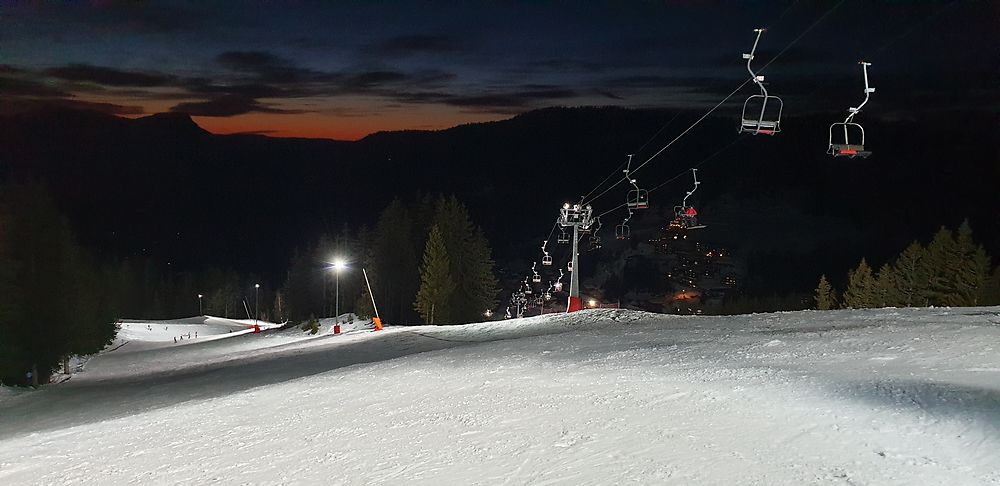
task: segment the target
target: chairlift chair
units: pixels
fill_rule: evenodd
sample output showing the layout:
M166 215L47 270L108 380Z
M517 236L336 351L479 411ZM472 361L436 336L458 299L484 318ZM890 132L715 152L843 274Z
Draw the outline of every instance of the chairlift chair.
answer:
M668 225L668 229L679 229L684 230L705 228L705 225L699 224L697 219L698 213L694 207L686 205L688 198L696 192L701 183L697 178L697 168L691 168L694 182L694 187L689 191L687 191L681 205L674 207L675 218Z
M542 247L543 255L541 261L543 266L552 266L552 259L551 255L547 252L546 248L548 240L544 240Z
M876 89L869 86L867 68L871 64L861 60L865 85L865 99L856 107L849 108L847 116L843 122L834 123L830 126L827 153L835 157L845 156L849 158L859 157L866 158L871 155L871 151L865 150L865 131L861 125L853 121L854 117L868 101L871 93ZM843 138L834 143L834 134L835 130L838 134L842 133Z
M620 240L624 240L630 238L630 227L626 224L621 224L616 226L616 239Z
M567 262L567 271L572 272L573 272L573 264L572 260L571 260Z
M562 269L559 269L559 277L556 282L552 285L555 292L561 292L563 287L562 278L564 277L564 273Z
M624 240L630 238L630 228L628 223L633 214L630 208L628 214L621 224L617 225L615 229L615 233L616 239L620 240Z
M762 34L766 29L760 28L754 30L757 34L751 53L744 53L742 58L747 60L746 66L752 81L760 88L760 93L748 97L744 104L741 119L741 124L739 132L744 133L772 135L780 132L780 120L783 107L783 102L779 97L769 94L764 83L764 76L755 74L750 64L754 58L757 46Z
M597 250L602 248L602 242L600 237L595 235L593 236L592 236L590 240L591 248L593 250Z
M648 191L644 189L640 189L637 187L634 189L629 191L627 201L627 206L631 209L648 209ZM636 180L632 180L634 184Z
M562 244L568 244L570 241L569 235L565 229L560 229L560 233L557 237L557 243Z
M669 224L668 229L687 230L704 228L707 226L699 223L697 217L697 212L694 207L684 206L674 206L675 217Z
M637 180L631 177L631 165L633 154L628 155L628 161L626 169L623 170L625 181L632 185L633 189L628 192L626 200L627 207L631 210L648 208L648 191L640 188L637 184Z

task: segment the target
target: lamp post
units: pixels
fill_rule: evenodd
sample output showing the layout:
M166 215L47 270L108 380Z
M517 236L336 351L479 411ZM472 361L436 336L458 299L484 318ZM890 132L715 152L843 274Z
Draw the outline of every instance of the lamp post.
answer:
M198 294L199 304L199 315L204 315L202 308L202 300L203 296L202 294Z
M340 324L339 313L339 276L342 269L346 268L345 262L338 260L332 264L332 268L335 274L335 313L336 323Z
M256 327L258 325L259 313L259 291L260 285L258 282L255 286L255 316L254 318Z

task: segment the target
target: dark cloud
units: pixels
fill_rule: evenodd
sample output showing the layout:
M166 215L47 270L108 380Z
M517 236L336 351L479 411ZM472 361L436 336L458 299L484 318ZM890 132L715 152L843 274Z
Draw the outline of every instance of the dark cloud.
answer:
M188 102L180 103L169 109L173 112L185 113L192 116L219 117L229 117L253 112L279 114L294 114L306 112L301 110L289 110L279 109L260 104L257 100L251 97L236 95L225 95L204 101Z
M278 98L292 96L296 95L296 92L266 84L253 83L249 84L235 84L227 85L206 83L201 80L197 80L186 85L186 90L191 93L195 93L213 95L237 95L250 98Z
M39 99L35 98L11 98L4 101L0 113L12 113L26 111L32 111L40 109L65 108L93 111L114 115L138 115L145 114L144 108L138 106L122 105L113 103L93 102L62 98Z
M325 80L332 80L331 76L324 73L296 66L293 62L269 52L261 51L228 51L220 54L216 57L216 61L225 68L235 72L253 75L257 80L269 83L295 83Z
M457 77L455 74L441 71L425 71L414 73L405 73L397 71L369 71L342 76L335 84L339 92L346 93L366 93L396 97L396 88L404 87L428 89L441 88Z
M261 51L228 51L220 54L216 57L216 61L223 66L229 69L236 71L256 73L277 68L281 68L291 65L289 61L279 57L272 53Z
M526 71L551 71L571 73L577 72L592 73L597 73L606 71L614 67L611 63L602 63L591 61L575 59L545 59L547 60L533 61L525 64Z
M779 63L785 66L803 66L826 63L831 55L817 49L794 46L781 50L780 46L759 46L752 62L752 66L756 71L769 63ZM705 67L730 67L736 69L742 67L745 74L746 60L742 58L742 53L749 53L752 44L745 47L743 51L716 56L713 63L705 63Z
M157 73L148 73L120 70L112 68L82 64L72 64L65 66L47 69L43 73L49 76L69 81L90 82L106 86L127 87L157 87L167 85L175 79L171 76Z
M443 100L445 104L462 107L487 107L491 108L502 107L524 107L541 100L564 99L572 98L578 95L575 91L563 88L549 88L545 89L529 89L510 92L481 95L449 97Z
M621 96L619 96L609 91L601 90L597 90L596 93L606 98L617 100L624 100L625 98Z
M441 35L406 35L392 38L373 47L370 51L381 56L393 58L405 57L420 54L434 54L458 52L464 48L466 44L453 37Z
M343 88L351 91L368 89L388 84L402 82L410 78L405 74L400 72L390 71L373 71L369 72L365 72L352 75L343 80L341 84Z
M430 104L441 103L448 99L453 97L453 95L446 93L427 91L409 92L411 91L403 91L392 93L392 98L402 103L423 104Z
M15 77L0 77L0 91L6 96L50 97L51 98L67 98L72 96L68 92L42 83L34 80Z

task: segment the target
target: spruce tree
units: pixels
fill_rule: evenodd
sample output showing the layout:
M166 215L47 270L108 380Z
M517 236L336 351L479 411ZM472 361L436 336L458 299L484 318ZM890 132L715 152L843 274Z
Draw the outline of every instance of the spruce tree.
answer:
M874 307L875 295L875 281L866 260L863 258L856 269L850 272L848 278L848 286L843 295L843 304L845 308L858 309Z
M451 322L451 298L456 286L451 277L449 256L440 230L436 224L431 228L424 253L420 276L421 284L416 297L415 308L426 324L447 323Z
M5 353L0 354L0 381L23 382L25 372L31 370L36 384L46 382L52 370L69 356L75 354L89 354L98 351L113 338L115 330L114 321L108 309L104 282L96 268L84 255L77 243L68 222L59 213L52 200L40 185L16 186L5 193L0 209L4 226L0 236L0 253L3 257L0 288L7 291L0 293L0 334Z
M380 310L385 321L395 323L413 323L418 317L412 306L420 283L418 254L415 248L424 248L426 244L426 234L428 227L415 228L412 213L400 199L394 199L381 213L375 229L376 238L373 244L373 270L370 274L374 291L379 298Z
M835 304L832 297L832 287L826 278L824 273L820 278L818 286L815 291L815 295L814 299L816 304L816 309L821 310L829 310L834 308Z
M874 278L874 283L873 294L874 296L873 307L895 307L899 305L900 298L897 279L893 268L887 263L882 266Z
M994 270L991 276L981 290L978 301L980 305L1000 305L1000 266L997 266Z
M451 306L450 323L467 323L481 320L483 311L493 307L498 285L493 270L494 265L486 239L482 232L473 225L467 208L453 196L439 198L434 223L439 227L450 261L450 273L456 286L451 298Z
M985 250L974 242L972 235L972 229L966 219L957 231L956 246L957 261L953 263L953 274L956 297L953 305L970 306L977 305L980 289L985 286L989 278L990 266L990 259Z
M928 246L926 257L923 262L923 271L929 274L927 293L927 300L930 305L945 306L961 305L961 297L959 293L956 272L962 258L952 232L945 227L941 227Z
M893 267L896 280L895 305L906 307L927 305L930 274L930 269L925 265L926 251L918 242L914 241L897 257Z

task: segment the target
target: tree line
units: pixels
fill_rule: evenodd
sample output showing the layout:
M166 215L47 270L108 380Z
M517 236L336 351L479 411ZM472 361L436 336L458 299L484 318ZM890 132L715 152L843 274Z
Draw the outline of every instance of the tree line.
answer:
M434 196L425 194L408 201L394 198L380 214L374 230L363 227L355 232L346 227L336 236L323 235L293 255L284 285L278 293L284 303L280 311L275 310L279 318L305 322L314 317L334 315L338 273L331 265L334 261L343 260L347 267L339 270L340 312L368 316L373 314L371 299L361 273L365 268L383 321L395 324L451 324L478 321L485 310L493 307L499 291L489 244L481 229L473 224L468 208L453 196Z
M176 271L170 266L143 256L99 259L83 248L44 186L35 183L7 184L0 193L0 384L45 384L55 369L68 368L69 357L96 353L113 341L119 318L164 319L204 315L234 318L256 317L276 322L301 321L335 314L338 278L329 263L342 258L348 264L339 276L340 311L369 316L375 314L361 271L366 268L384 321L395 324L451 324L479 321L484 310L494 307L498 288L490 247L481 229L473 224L467 208L454 197L422 195L411 201L393 200L381 213L374 229L343 226L338 232L323 234L293 254L283 284L276 289L259 277L216 268ZM446 265L427 265L426 261L444 261Z
M841 293L831 285L825 275L821 275L814 299L818 309L940 306L968 306L1000 304L1000 265L991 271L991 258L982 246L974 241L970 224L965 220L955 232L943 226L925 247L915 240L889 263L885 263L875 272L864 258L848 275L846 288Z
M0 382L36 384L47 382L51 371L60 364L66 366L70 355L96 353L114 338L115 328L110 292L104 283L111 279L110 273L95 262L80 248L67 220L59 213L45 189L35 183L5 187L0 200Z

